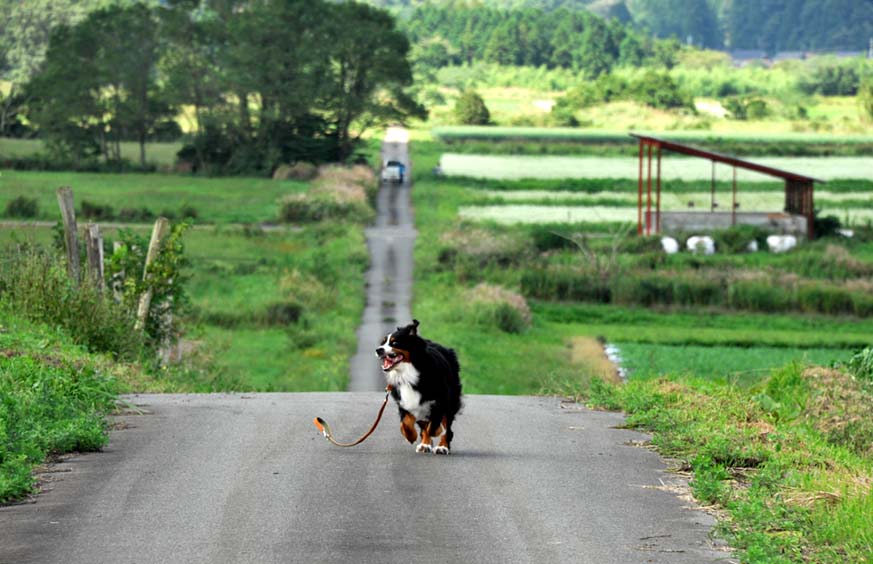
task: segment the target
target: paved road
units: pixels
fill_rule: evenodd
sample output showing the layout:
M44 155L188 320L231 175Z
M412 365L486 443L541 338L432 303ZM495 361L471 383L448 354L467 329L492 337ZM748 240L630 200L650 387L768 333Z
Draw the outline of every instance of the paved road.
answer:
M149 413L123 416L105 452L78 456L59 465L48 490L34 503L0 509L0 562L5 564L194 563L511 563L656 563L697 564L728 561L725 553L711 550L706 535L712 519L657 486L673 479L655 453L624 443L643 438L639 433L613 428L623 420L619 414L588 411L550 398L470 396L456 426L455 452L449 457L417 454L400 437L396 410L388 410L385 422L364 445L341 450L324 442L310 421L315 414L325 416L342 439L364 431L383 396L371 393L134 396L131 400Z
M382 390L385 386L384 377L377 363L373 362L375 349L379 338L399 325L405 325L411 321L410 305L412 286L413 250L416 234L410 202L410 189L411 164L408 151L408 131L399 127L391 127L386 133L381 152L383 160L395 160L407 164L406 176L404 184L386 183L381 184L377 200L377 217L375 223L365 231L372 264L366 275L367 293L365 311L357 333L359 346L350 363L351 371L348 389L352 391L367 391Z

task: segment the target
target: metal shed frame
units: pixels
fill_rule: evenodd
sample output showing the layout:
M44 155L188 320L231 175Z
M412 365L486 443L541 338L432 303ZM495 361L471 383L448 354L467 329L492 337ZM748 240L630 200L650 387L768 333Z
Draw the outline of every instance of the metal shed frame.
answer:
M638 219L638 234L652 235L652 207L654 203L655 224L654 233L660 233L661 207L661 154L663 150L706 159L712 161L711 204L710 212L715 210L715 162L727 164L733 166L731 225L736 225L737 204L736 200L737 188L736 169L741 168L783 179L785 183L785 212L805 217L807 225L807 237L811 240L814 235L813 227L814 211L814 182L825 182L802 174L783 170L727 155L647 135L633 133L629 134L639 141ZM652 198L652 168L653 152L656 152L655 199ZM644 179L644 153L647 153L647 166ZM645 186L645 223L643 207L644 184Z

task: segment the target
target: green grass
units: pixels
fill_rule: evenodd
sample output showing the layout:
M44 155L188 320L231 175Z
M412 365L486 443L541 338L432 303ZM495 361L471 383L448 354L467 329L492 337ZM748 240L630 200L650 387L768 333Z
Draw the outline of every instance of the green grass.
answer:
M206 178L176 175L51 172L31 172L3 170L0 174L0 210L5 210L7 203L16 197L23 196L36 199L39 207L38 219L52 221L61 219L55 192L59 186L72 186L77 209L85 199L94 204L110 206L116 214L124 208L137 209L145 207L156 215L168 211L177 216L184 205L196 209L200 223L248 223L277 220L279 212L278 200L286 195L303 191L308 185L301 182L251 178Z
M870 388L837 371L804 371L795 365L774 372L749 389L702 378L673 376L667 379L633 381L622 387L599 384L582 393L592 404L628 412L626 425L653 433L652 444L664 455L677 461L677 467L691 472L691 490L700 504L718 507L724 517L715 529L736 549L739 561L760 564L870 562L873 557L873 538L869 525L873 518L873 493L870 488L873 458L868 441L858 443L853 436L873 437L869 406L873 400ZM850 435L843 432L848 425L856 425ZM853 424L853 413L864 414Z
M25 321L0 306L0 438L0 503L20 498L31 492L34 486L32 469L51 455L72 451L98 450L108 442L108 430L105 415L114 408L118 385L110 373L112 369L107 359L89 354L81 347L73 345L70 337L58 329Z
M45 145L41 140L29 139L16 139L0 137L0 163L5 157L14 158L22 158L31 157L45 151ZM154 142L146 144L146 161L165 168L170 167L176 162L176 154L182 147L182 142ZM134 142L121 142L121 157L135 163L139 163L140 153L139 144Z
M195 390L313 391L345 389L348 376L348 361L356 347L355 331L363 308L363 273L368 263L362 229L349 224L308 227L300 231L251 236L239 231L223 231L217 234L195 231L187 236L186 243L191 263L191 278L188 286L195 318L200 320L203 329L194 331L192 337L203 344L203 351L209 358L210 375L195 382ZM293 324L271 317L268 310L272 305L299 307L302 316Z
M851 350L830 348L797 348L762 346L758 345L750 347L683 345L666 345L643 343L628 343L616 342L623 365L631 379L657 377L674 374L724 381L746 386L757 383L772 370L790 364L826 366L838 361L847 361L853 354Z
M561 127L546 128L538 127L463 126L462 125L434 127L432 131L434 137L445 142L461 142L471 140L484 140L567 141L578 143L635 143L629 136L627 131L612 131L592 129ZM650 131L640 130L635 133L655 136L687 143L706 141L711 142L785 143L833 145L873 144L873 135L846 135L823 133L760 133L693 131Z

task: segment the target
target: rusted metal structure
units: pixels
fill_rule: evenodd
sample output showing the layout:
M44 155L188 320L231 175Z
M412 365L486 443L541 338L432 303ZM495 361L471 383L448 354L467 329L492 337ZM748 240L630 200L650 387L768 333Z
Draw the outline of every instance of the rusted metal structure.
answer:
M813 229L814 208L813 203L814 183L823 181L797 173L782 170L746 160L650 136L631 133L639 142L638 219L638 234L648 235L661 232L661 193L662 189L661 172L662 150L710 160L712 164L711 194L710 213L715 214L716 203L715 196L716 179L715 174L715 163L723 163L733 167L732 195L732 204L730 214L730 226L738 224L737 182L736 169L741 168L783 179L785 183L785 198L784 215L805 217L807 237L811 240L814 236ZM653 199L653 183L652 166L653 156L656 163L654 194ZM770 219L775 219L780 213L767 214Z

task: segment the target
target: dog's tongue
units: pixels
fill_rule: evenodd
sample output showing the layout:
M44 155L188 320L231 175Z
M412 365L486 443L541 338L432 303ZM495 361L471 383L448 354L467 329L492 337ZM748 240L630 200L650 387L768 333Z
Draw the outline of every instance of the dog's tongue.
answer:
M382 358L382 366L383 370L388 370L392 365L392 361L387 355Z

